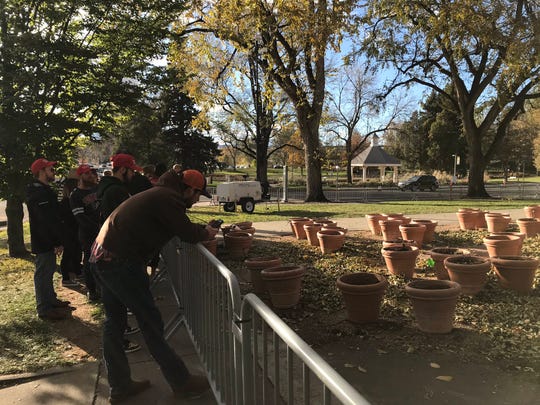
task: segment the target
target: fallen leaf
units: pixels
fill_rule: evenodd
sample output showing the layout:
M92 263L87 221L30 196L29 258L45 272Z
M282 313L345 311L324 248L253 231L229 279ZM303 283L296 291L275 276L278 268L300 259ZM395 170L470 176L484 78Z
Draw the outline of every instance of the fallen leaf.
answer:
M430 362L430 367L434 368L438 368L436 369L440 368L440 365L436 363L432 362L431 364Z
M449 382L453 380L453 377L451 376L446 376L442 375L444 376L437 376L436 379L439 380L447 382Z
M364 373L368 373L366 372L368 371L360 366L356 367L358 368L358 370Z
M352 368L355 367L353 364L347 363L343 365L345 366L344 367L348 368Z
M382 354L387 354L388 352L384 350L380 349L377 349L377 353Z
M407 349L407 353L413 353L415 350L416 349L412 346L409 346Z

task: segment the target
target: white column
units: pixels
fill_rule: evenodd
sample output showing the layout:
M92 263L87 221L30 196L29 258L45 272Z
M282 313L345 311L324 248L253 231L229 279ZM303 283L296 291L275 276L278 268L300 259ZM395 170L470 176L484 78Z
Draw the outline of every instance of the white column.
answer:
M393 183L398 183L398 167L396 166L394 166L393 175Z
M386 167L382 166L380 168L379 166L380 172L380 181L383 182L384 182L384 178L385 168Z
M367 180L367 168L368 167L364 166L362 168L362 178L363 180L361 181L366 182Z

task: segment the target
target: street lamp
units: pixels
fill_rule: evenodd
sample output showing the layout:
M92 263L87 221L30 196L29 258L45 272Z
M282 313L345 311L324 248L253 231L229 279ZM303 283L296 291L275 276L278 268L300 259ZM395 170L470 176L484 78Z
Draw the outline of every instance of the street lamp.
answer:
M335 166L336 174L336 200L339 201L339 168L341 168L337 165Z
M453 173L452 184L456 183L457 181L456 172L457 168L457 164L459 164L459 157L457 154L453 154L452 157L454 158Z

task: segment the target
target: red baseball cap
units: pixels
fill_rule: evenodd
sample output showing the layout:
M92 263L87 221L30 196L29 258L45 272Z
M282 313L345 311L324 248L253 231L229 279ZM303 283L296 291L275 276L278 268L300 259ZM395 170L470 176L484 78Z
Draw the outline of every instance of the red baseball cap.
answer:
M135 160L133 156L128 154L124 154L120 153L115 155L111 157L111 161L113 166L113 168L120 167L124 167L141 172L142 172L142 168L136 165Z
M211 195L206 189L206 180L202 173L196 170L190 170L186 170L182 172L182 182L186 185L196 190L201 192L201 194L211 199Z
M57 163L54 161L49 161L43 158L39 158L32 163L30 168L33 175L38 175L39 171L48 167L54 166Z
M91 166L87 164L83 164L78 167L76 172L77 176L81 176L83 174L88 173L94 171L95 173L96 169L95 169Z

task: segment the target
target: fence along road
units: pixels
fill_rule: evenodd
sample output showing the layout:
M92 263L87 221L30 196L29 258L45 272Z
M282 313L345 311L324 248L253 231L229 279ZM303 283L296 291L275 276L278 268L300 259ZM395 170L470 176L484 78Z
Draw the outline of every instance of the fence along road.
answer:
M255 294L247 294L242 301L236 276L201 245L186 244L175 237L162 249L162 271L166 272L179 304L178 313L166 326L166 334L169 338L181 323L185 324L208 378L217 401L222 404L327 404L336 403L332 398L344 404L360 405L369 403L265 304Z

